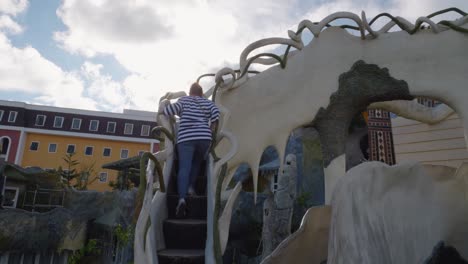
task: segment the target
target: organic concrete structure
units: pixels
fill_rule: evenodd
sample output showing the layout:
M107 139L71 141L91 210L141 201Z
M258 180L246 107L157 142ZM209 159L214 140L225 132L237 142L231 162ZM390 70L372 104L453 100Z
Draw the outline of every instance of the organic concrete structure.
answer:
M282 241L291 234L291 224L296 194L296 178L297 174L296 159L295 155L289 154L286 158L286 164L283 169L278 174L277 190L271 190L270 194L264 203L263 212L262 246L263 250L262 254L263 258L269 255L280 243Z
M468 96L467 89L468 55L468 14L453 8L419 18L414 25L402 18L381 14L369 22L363 12L361 16L346 12L335 13L316 23L306 20L300 23L296 32L288 31L289 38L275 38L265 39L252 43L241 53L238 71L227 68L222 69L217 73L202 76L215 76L216 86L209 92L221 110L222 116L217 135L215 152L220 159L211 159L208 168L208 237L205 253L206 263L220 262L226 245L232 207L241 187L240 182L228 191L233 173L241 163L247 163L252 169L255 190L258 182L258 169L261 156L266 147L274 146L282 159L288 137L292 130L305 125L314 126L319 132L324 160L326 203L329 203L335 184L345 173L344 145L352 117L366 109L368 105L375 102L393 100L410 100L417 96L429 97L444 102L458 113L468 129ZM153 194L153 176L149 174L144 207L137 226L135 247L136 263L158 263L154 252L162 245L156 237L161 236L159 224L165 213L161 206L164 195L159 193ZM166 136L166 149L155 155L159 161L164 162L164 180L167 181L171 170L173 149L170 133L174 130L173 125L163 116L159 116L159 123L169 132ZM268 53L249 56L252 51L270 44L282 44L287 46L284 56ZM458 20L435 23L432 18L444 12L454 12L460 15ZM249 69L251 63L278 64L253 77ZM329 23L337 19L349 19L358 26L329 27ZM300 34L306 29L313 33L314 39L305 47ZM382 16L390 17L390 21L379 29L372 28L373 23ZM221 198L226 191L230 193L225 207L221 208ZM164 99L176 98L178 94L167 94ZM350 34L347 30L356 30L360 36ZM389 32L393 27L399 27L401 31ZM422 23L429 25L428 29L420 27ZM168 102L162 100L160 108Z
M331 203L332 213L330 236L330 241L328 249L328 263L423 263L430 255L435 245L441 241L456 248L465 260L468 256L468 205L467 201L468 187L467 183L468 175L468 163L456 170L450 167L410 163L391 166L378 162L367 162L353 168L337 183Z

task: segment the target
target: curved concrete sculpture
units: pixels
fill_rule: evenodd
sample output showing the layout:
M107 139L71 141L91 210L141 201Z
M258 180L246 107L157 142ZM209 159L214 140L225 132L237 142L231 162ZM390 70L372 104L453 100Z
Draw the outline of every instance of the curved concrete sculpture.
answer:
M456 248L465 260L468 256L468 205L467 201L468 187L467 183L468 175L468 164L464 164L457 170L450 167L430 165L422 165L415 163L402 164L391 166L378 162L367 162L352 168L337 184L332 199L332 215L330 240L328 250L328 263L338 264L343 263L422 263L430 256L433 249L439 241L443 241L447 244Z
M382 109L387 111L392 112L399 116L409 119L412 119L423 123L430 124L435 124L440 122L444 120L454 113L454 110L445 104L441 104L435 107L427 107L417 102L417 99L411 101L403 100L389 101L372 103L367 109Z
M237 76L235 71L226 68L219 71L216 76L218 92L214 92L214 99L225 111L221 126L221 131L229 131L234 135L238 150L233 158L228 160L226 177L223 177L222 190L226 189L237 166L242 163L247 163L252 170L256 188L259 162L262 152L268 146L274 146L283 158L287 138L293 129L307 124L315 126L320 134L324 154L325 168L325 190L327 204L335 183L345 172L344 146L348 128L353 116L362 111L371 103L392 100L410 100L417 96L428 97L444 102L458 112L465 124L468 124L468 96L466 92L468 65L468 30L466 13L461 12L462 17L449 23L454 30L447 26L431 23L429 18L420 18L412 28L405 20L397 18L382 28L377 35L375 30L360 38L350 34L343 28L333 27L327 28L319 33L317 27L305 22L298 31L308 28L316 37L310 44L289 58L286 55L278 59L281 64L252 77L242 73L247 71L250 64L257 61L258 55L248 59L245 53L251 52L252 46L240 57L241 73ZM229 150L229 145L222 142L216 147L221 156ZM390 30L391 26L398 25L406 31L383 33ZM356 21L356 16L339 13L332 18L351 18ZM419 29L423 20L436 27L429 29ZM219 175L222 164L215 163L214 175ZM290 33L293 41L299 41L298 36ZM231 79L224 80L221 76L230 75ZM222 238L220 243L224 245L228 239ZM229 223L220 224L220 228L226 227ZM293 46L300 48L300 43ZM325 21L331 21L329 16Z
M325 206L321 207L313 207L308 210L304 216L300 227L298 230L286 239L282 241L280 245L267 257L260 264L294 263L297 264L320 264L327 259L327 252L329 232L330 228L331 212L332 211L330 206Z
M367 162L352 168L337 183L330 206L312 208L307 212L299 229L279 245L273 253L264 260L261 264L286 263L311 263L320 264L328 258L328 263L338 264L345 263L423 263L431 254L434 247L441 241L456 248L464 258L468 258L468 240L465 236L468 232L468 183L468 164L464 164L457 170L450 167L410 163L391 166L378 162Z
M222 112L221 122L218 134L216 152L221 159L212 161L208 177L208 235L206 251L206 263L220 262L226 244L232 206L222 209L220 203L221 195L228 187L236 168L242 163L247 163L252 170L254 189L257 188L260 158L266 146L274 146L280 157L284 157L286 143L289 135L294 129L306 125L315 126L320 135L325 167L325 192L328 204L335 184L345 173L344 148L350 122L355 115L366 109L368 105L375 102L393 100L410 100L417 96L428 97L444 102L458 112L466 128L468 124L468 95L466 91L468 66L468 14L455 8L451 8L418 19L414 25L402 18L384 14L380 15L368 22L364 12L360 16L347 12L334 13L316 24L306 20L300 23L296 32L288 31L289 38L271 38L258 41L248 46L241 54L238 71L225 67L217 73L203 76L215 76L216 86L210 93ZM254 50L272 44L282 44L288 46L284 55L265 53L249 56ZM280 63L252 77L248 67L254 63L270 64ZM461 17L453 21L434 22L433 17L446 12L457 12ZM330 27L329 23L338 19L351 19L357 26ZM315 38L305 47L301 35L304 29L311 31ZM391 21L379 29L373 29L372 24L381 17L388 17ZM232 205L239 192L239 183L229 197L227 204ZM135 250L135 254L150 254L151 247L144 252ZM347 30L357 30L361 36L351 35ZM403 31L389 32L395 26ZM421 24L428 24L430 28L422 28ZM153 197L152 193L147 191L146 195ZM146 236L148 233L141 233L137 236Z

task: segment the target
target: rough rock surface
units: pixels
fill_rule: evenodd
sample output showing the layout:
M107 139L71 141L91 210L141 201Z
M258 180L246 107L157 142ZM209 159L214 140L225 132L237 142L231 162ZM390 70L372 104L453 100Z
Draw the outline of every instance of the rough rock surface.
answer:
M434 248L432 253L430 257L423 263L426 264L442 264L446 263L455 264L468 264L468 261L464 260L460 255L458 251L454 247L445 245L444 241L440 241Z
M68 191L66 194L65 208L57 208L44 213L31 212L19 209L10 209L0 210L0 251L34 251L32 252L66 249L71 250L75 250L81 248L86 237L86 227L89 221L95 220L101 217L108 215L107 219L112 222L125 221L129 221L132 215L135 199L135 192L104 192L104 193L92 191Z
M296 157L290 153L286 158L285 167L278 173L278 184L275 193L271 192L267 199L265 200L263 210L263 226L262 233L263 249L262 258L264 258L270 254L283 240L291 234L291 223L296 193L296 172L297 168L296 163Z
M442 166L421 165L416 163L410 163L391 166L377 162L366 162L351 169L345 176L341 177L334 191L331 203L332 207L332 223L328 251L328 263L338 264L343 263L421 263L430 256L434 246L440 241L444 241L458 250L462 257L466 259L468 255L468 205L466 201L466 196L468 189L466 182L468 171L467 167L461 167L456 173L454 168Z
M314 120L313 123L319 132L322 144L324 166L327 168L331 161L345 152L346 141L349 127L355 115L365 110L369 104L380 101L403 100L409 100L413 99L409 92L407 82L393 78L387 68L381 68L377 65L373 64L368 64L360 60L353 65L349 71L344 73L339 76L339 87L337 91L331 95L329 104L326 109L321 108Z

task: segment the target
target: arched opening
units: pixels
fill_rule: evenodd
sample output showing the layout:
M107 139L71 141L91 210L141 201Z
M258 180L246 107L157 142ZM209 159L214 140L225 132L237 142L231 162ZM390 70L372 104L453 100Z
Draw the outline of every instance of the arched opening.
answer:
M356 114L349 127L348 134L346 141L345 149L346 157L346 171L357 165L368 160L369 160L369 148L368 135L369 131L367 123L367 117L366 112Z
M228 189L233 188L238 182L242 182L242 190L239 195L233 208L229 230L229 235L227 247L223 257L225 261L229 263L234 260L245 259L253 259L258 257L262 228L262 213L263 203L265 199L265 195L260 190L257 196L257 201L255 204L254 199L252 173L251 169L247 163L241 163L237 168L229 185ZM262 177L259 177L259 189L264 186Z

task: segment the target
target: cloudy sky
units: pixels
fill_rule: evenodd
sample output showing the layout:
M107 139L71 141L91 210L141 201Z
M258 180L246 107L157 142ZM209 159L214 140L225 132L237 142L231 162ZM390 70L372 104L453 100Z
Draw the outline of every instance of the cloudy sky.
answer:
M317 21L336 11L349 11L359 14L364 9L369 19L381 12L388 12L396 16L402 16L413 22L419 17L445 8L454 6L468 12L467 0L307 0L92 0L0 0L0 99L55 106L118 112L125 108L155 111L160 97L168 91L186 91L189 85L201 74L215 72L224 66L237 67L240 53L249 43L265 37L287 37L287 29L295 29L302 19Z

